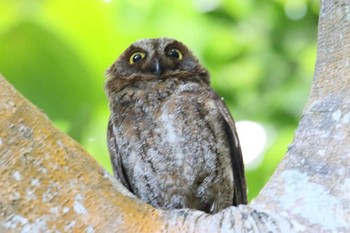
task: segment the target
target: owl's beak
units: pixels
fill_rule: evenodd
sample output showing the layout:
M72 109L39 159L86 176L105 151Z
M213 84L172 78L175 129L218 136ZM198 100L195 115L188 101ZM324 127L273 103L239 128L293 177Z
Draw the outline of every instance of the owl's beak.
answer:
M154 59L153 62L153 70L154 74L158 75L158 76L162 73L161 66L159 59Z

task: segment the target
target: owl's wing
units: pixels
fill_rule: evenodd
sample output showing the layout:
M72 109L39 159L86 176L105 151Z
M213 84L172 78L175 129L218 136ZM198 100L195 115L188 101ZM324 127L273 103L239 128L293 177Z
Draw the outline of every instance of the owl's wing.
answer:
M234 183L234 194L233 205L238 206L236 205L243 204L247 204L247 199L246 184L244 172L244 167L241 149L234 121L230 113L221 98L215 93L216 99L216 104L225 121L225 133L227 136L230 148L231 160L233 173Z
M108 123L107 134L107 138L108 148L112 165L114 174L115 177L121 181L123 185L133 193L134 193L127 176L125 169L123 165L121 156L118 152L118 147L116 143L115 132L114 134L113 127L113 123L111 117L110 118Z

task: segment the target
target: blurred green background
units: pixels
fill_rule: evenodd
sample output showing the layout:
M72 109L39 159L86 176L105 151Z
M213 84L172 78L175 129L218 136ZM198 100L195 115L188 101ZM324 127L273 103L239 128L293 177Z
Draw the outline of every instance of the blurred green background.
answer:
M103 88L106 70L130 43L141 38L160 37L166 36L178 39L189 46L211 73L213 87L224 99L237 121L252 121L262 126L267 134L267 140L264 144L264 150L254 166L247 166L246 171L250 199L255 197L269 178L286 151L299 120L310 89L315 61L319 1L305 0L202 0L175 1L145 0L140 1L128 0L0 0L0 71L20 92L45 111L57 126L79 142L105 167L111 171L106 144L106 126L109 112ZM250 146L255 147L253 130L251 134Z

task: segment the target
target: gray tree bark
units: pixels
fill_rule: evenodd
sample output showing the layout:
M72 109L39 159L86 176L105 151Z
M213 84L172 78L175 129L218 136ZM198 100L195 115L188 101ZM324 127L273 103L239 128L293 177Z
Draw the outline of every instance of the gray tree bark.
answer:
M56 129L43 113L19 94L4 78L0 77L0 232L196 232L350 232L350 81L349 77L350 71L350 4L347 0L331 1L322 0L320 13L317 60L312 90L294 139L286 155L273 176L254 202L247 206L231 207L213 215L189 209L168 211L158 210L142 202L127 191L89 156L80 145Z

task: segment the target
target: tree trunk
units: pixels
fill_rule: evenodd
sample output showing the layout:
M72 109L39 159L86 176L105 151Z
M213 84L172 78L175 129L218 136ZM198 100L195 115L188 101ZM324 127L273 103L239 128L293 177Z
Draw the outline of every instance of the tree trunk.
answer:
M350 212L350 100L350 64L349 60L350 48L350 2L343 0L338 1L322 1L320 16L317 61L312 90L294 139L286 155L273 176L254 202L247 206L230 207L214 215L188 209L167 211L158 210L142 202L131 194L88 155L81 146L66 135L57 130L42 112L19 94L4 78L0 77L0 232L68 232L72 231L87 232L266 232L349 232Z

